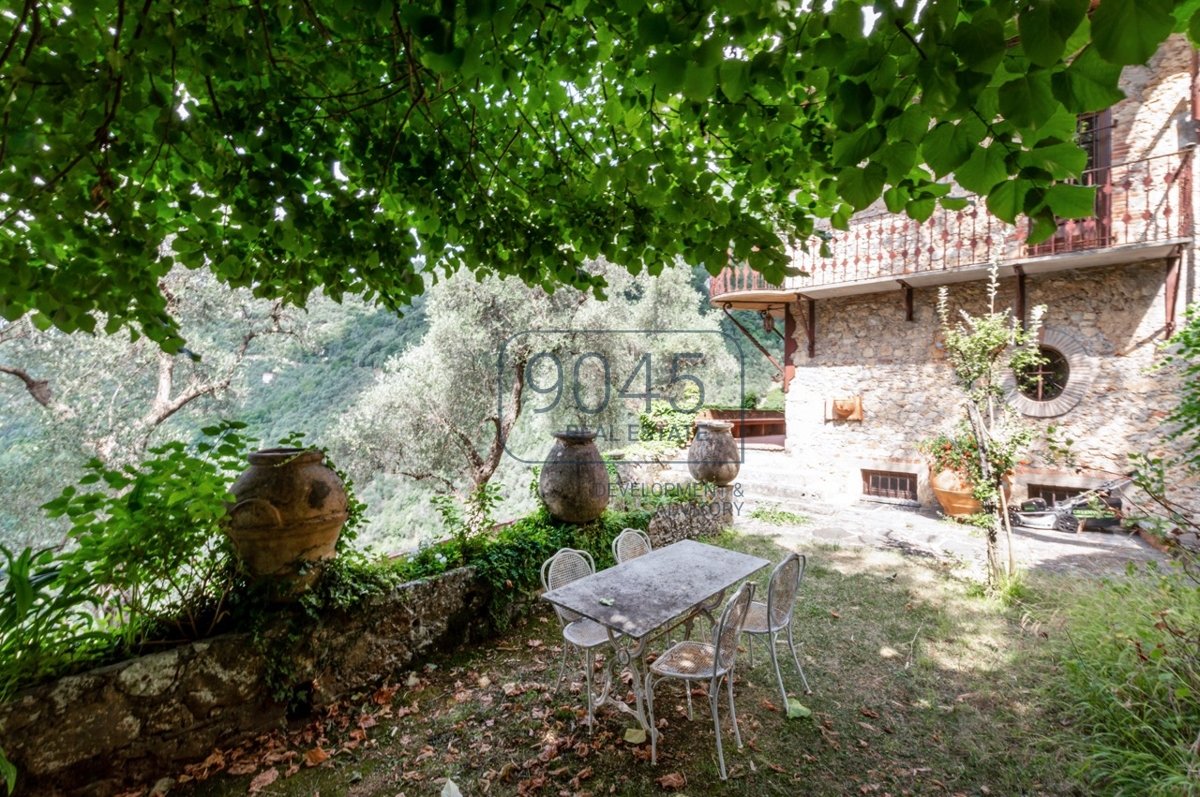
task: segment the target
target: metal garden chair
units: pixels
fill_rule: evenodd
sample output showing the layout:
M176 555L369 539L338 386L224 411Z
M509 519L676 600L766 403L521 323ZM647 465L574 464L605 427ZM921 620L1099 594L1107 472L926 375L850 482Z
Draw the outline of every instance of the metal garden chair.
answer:
M646 554L652 551L653 547L648 535L644 532L636 529L626 528L612 541L612 551L615 562L619 564Z
M724 609L716 627L712 643L685 640L676 644L663 653L651 664L647 673L645 689L649 724L651 728L652 762L656 763L658 731L655 726L653 703L653 690L656 680L673 678L687 681L688 717L692 718L691 681L708 681L708 694L711 714L713 718L721 780L727 779L724 759L718 707L721 681L726 683L731 718L738 747L742 747L733 694L733 672L737 651L737 644L753 593L754 583L747 582L734 595Z
M804 575L807 561L805 555L790 553L773 571L770 579L766 604L756 601L751 603L742 630L747 636L750 666L753 667L753 636L765 636L769 638L768 647L783 701L783 707L787 706L787 696L777 658L776 646L780 632L786 630L788 643L795 664L802 680L806 694L812 692L797 656L792 631L794 605L797 592Z
M561 624L564 643L559 675L555 690L560 688L565 675L568 648L573 647L583 655L587 694L587 714L589 731L593 724L593 693L592 684L594 665L594 649L609 642L608 633L602 625L568 610L555 606L555 610ZM593 574L595 570L594 560L588 552L564 547L542 564L541 573L542 587L548 591Z

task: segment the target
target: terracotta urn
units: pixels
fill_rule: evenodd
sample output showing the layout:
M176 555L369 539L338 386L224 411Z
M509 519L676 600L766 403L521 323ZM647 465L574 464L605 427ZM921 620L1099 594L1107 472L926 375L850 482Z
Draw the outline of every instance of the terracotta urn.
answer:
M962 473L949 469L945 469L935 474L931 470L930 477L930 485L935 497L941 506L944 514L950 517L964 517L981 512L983 508L982 504L974 495L972 486ZM1011 497L1012 481L1012 474L1008 473L1003 479L1002 486L1006 499Z
M962 474L949 468L936 473L930 473L930 486L944 514L950 517L965 517L982 511L982 503L974 497L972 486Z
M696 433L688 449L688 465L692 477L698 481L723 486L728 485L736 479L740 466L740 452L738 446L731 433L732 424L724 421L696 421Z
M596 433L589 431L554 432L556 440L543 464L539 478L539 494L555 518L572 523L584 523L598 518L609 503L609 475L595 442Z
M334 558L337 539L348 516L348 504L345 488L337 474L324 463L324 455L321 451L290 448L274 448L249 454L250 466L235 482L231 489L235 502L227 509L228 519L226 529L237 553L253 576L260 579L278 579L281 583L281 594L295 595L312 585L320 571L316 563Z

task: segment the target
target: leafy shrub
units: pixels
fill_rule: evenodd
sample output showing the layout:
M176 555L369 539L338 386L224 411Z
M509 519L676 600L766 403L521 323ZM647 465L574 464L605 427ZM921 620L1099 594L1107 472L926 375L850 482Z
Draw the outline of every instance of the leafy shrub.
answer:
M1094 600L1079 601L1068 615L1068 632L1059 652L1065 665L1055 691L1081 734L1073 734L1084 762L1080 775L1105 793L1159 795L1196 794L1200 789L1200 752L1197 747L1200 724L1200 587L1183 574L1150 568L1146 574L1135 574L1131 565L1129 580L1102 585Z
M777 386L772 386L761 398L759 402L759 408L763 410L778 411L784 411L786 397L782 389Z
M452 566L463 565L472 558L477 547L479 536L496 525L495 510L502 500L499 485L484 483L462 500L452 495L437 495L432 497L431 501L441 517L444 526L451 535Z
M668 443L678 448L687 445L690 439L696 413L678 410L675 406L696 406L699 402L699 394L693 385L689 384L684 387L682 400L675 403L657 399L651 402L650 411L639 414L639 440L643 442L659 442Z
M66 516L73 522L68 535L75 547L59 559L61 571L56 582L63 590L77 590L91 595L97 606L96 626L116 635L124 646L133 650L150 636L190 639L210 632L222 615L222 604L233 584L232 552L221 527L232 481L243 468L250 441L238 434L241 424L227 423L205 429L209 437L191 449L176 441L151 450L151 456L139 464L112 470L97 460L90 461L79 483L84 489L69 487L44 507L51 517Z
M61 568L51 549L35 552L27 547L18 555L0 545L0 553L3 557L5 582L0 593L0 700L5 699L23 684L68 668L77 662L90 660L110 649L114 644L108 635L92 629L96 599L91 595L60 581Z

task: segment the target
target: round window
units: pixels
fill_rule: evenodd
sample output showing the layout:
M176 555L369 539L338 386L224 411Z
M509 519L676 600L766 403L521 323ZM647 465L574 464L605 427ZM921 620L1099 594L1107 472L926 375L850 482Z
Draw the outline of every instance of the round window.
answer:
M1043 328L1039 348L1042 362L1019 373L1009 370L1003 376L1003 387L1007 401L1021 413L1030 417L1047 418L1061 416L1074 408L1088 391L1095 374L1095 364L1075 335L1061 329Z
M1038 348L1043 361L1035 366L1031 366L1016 374L1019 392L1025 397L1034 401L1049 401L1059 398L1066 389L1071 373L1070 363L1065 355L1056 349L1043 345Z

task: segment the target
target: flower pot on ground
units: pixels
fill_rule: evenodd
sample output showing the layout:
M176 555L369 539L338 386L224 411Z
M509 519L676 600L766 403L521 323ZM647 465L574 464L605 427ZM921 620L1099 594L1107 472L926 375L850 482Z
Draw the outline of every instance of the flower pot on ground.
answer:
M326 465L322 451L291 448L272 448L248 455L250 466L230 488L236 502L229 507L226 529L241 560L254 578L279 580L279 596L291 597L311 586L319 572L319 563L334 557L337 540L348 517L347 493L341 479Z
M949 469L945 469L930 473L930 486L944 514L950 517L965 517L982 511L982 504L974 495L973 486L962 473Z

